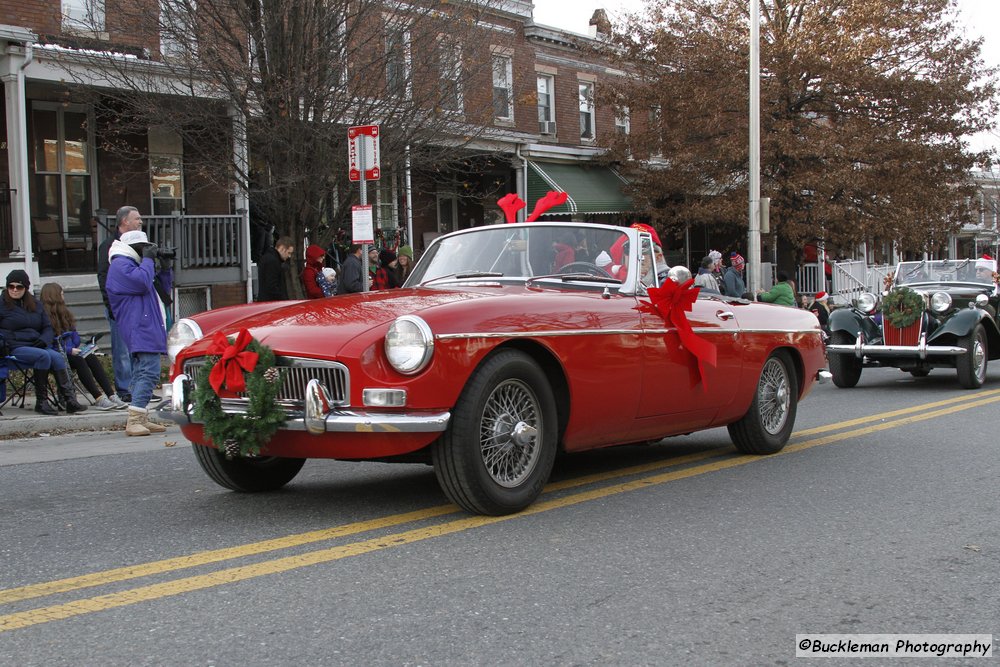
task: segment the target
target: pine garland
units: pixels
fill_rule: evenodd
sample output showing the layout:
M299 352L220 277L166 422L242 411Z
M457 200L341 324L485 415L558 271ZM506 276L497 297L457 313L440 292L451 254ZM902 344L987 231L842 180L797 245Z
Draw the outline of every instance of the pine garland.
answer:
M244 374L249 402L245 414L226 414L222 408L222 401L209 382L210 371L221 358L213 357L200 370L195 384L194 401L194 418L203 422L206 437L229 458L257 455L286 420L286 412L276 400L281 387L283 373L275 367L275 355L270 348L262 345L253 339L246 349L258 353L258 361L252 372Z
M901 287L888 293L883 299L883 313L889 324L898 329L903 329L912 325L922 317L924 310L924 299L916 292L906 287Z

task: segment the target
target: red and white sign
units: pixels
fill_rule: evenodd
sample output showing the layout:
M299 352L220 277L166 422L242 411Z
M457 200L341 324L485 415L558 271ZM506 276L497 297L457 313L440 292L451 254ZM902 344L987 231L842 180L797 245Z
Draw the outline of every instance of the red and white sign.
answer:
M371 205L354 205L352 208L352 242L356 244L369 244L374 242L373 214Z
M375 125L349 126L348 133L349 167L349 181L360 181L362 156L365 170L364 180L380 180L379 126Z

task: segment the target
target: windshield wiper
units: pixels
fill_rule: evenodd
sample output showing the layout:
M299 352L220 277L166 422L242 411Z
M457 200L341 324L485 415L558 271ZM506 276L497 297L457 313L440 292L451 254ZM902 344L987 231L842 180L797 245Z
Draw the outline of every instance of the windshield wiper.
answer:
M503 277L503 272L475 271L470 271L468 272L458 272L437 277L420 284L422 285L426 285L440 281L451 279L484 278L496 278Z
M558 279L563 282L578 281L582 280L585 281L614 284L617 285L621 284L620 280L614 278L602 276L598 276L588 273L569 273L563 274L556 273L529 277L525 284L539 280L548 279Z

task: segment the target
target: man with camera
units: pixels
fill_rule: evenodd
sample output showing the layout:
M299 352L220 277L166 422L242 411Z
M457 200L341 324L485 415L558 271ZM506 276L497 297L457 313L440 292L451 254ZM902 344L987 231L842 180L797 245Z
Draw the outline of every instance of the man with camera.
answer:
M149 420L148 407L154 387L159 381L161 370L161 355L166 353L165 309L155 287L157 248L141 230L127 231L112 244L109 253L110 265L107 276L106 288L113 316L118 323L119 331L130 353L132 377L132 399L128 409L127 436L139 436L165 432L165 427Z
M109 326L115 387L120 399L127 403L131 401L130 389L131 381L131 364L128 350L119 334L118 325L112 313L106 287L107 277L110 264L109 252L113 243L119 239L124 233L142 229L142 219L138 209L132 206L121 206L116 213L117 227L114 234L104 239L98 249L97 264L98 268L97 277L105 308L105 315Z

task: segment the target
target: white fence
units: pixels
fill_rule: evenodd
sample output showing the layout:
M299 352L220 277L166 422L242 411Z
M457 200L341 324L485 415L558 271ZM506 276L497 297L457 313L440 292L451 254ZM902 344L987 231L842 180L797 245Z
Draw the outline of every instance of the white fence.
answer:
M797 288L799 293L811 295L821 291L827 291L830 295L832 302L838 304L848 304L863 292L880 293L884 288L884 278L896 268L892 265L868 265L862 261L842 261L833 263L829 284L826 280L821 265L814 263L801 265L797 273Z

